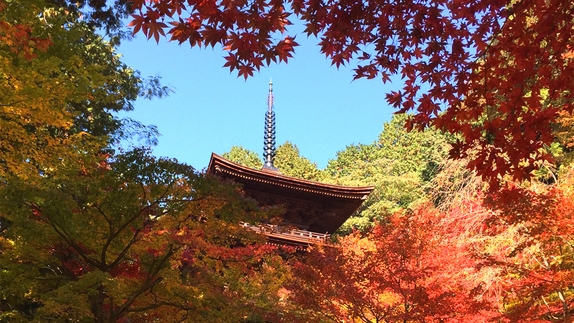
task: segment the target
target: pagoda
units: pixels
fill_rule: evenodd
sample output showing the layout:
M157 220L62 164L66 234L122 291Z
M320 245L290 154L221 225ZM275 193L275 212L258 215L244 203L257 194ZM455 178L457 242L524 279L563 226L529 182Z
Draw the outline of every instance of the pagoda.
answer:
M212 154L207 172L214 175L240 183L247 196L257 201L260 206L280 206L284 211L280 224L274 224L244 225L258 232L267 236L269 244L287 245L304 248L311 244L319 244L325 242L331 233L335 232L362 204L374 187L352 187L333 185L300 179L284 175L274 166L273 162L275 155L275 114L273 110L273 83L269 82L268 107L265 118L264 155L265 161L262 170L253 169L230 161L216 154Z

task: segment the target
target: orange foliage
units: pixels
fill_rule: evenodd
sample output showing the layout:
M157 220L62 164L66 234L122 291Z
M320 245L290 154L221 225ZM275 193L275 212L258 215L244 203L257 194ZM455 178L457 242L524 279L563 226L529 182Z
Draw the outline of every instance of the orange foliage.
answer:
M0 43L2 48L7 49L11 54L20 55L27 60L36 58L36 51L45 52L52 42L47 38L39 37L35 36L30 26L22 23L11 23L7 21L0 21ZM0 1L0 12L6 10L6 5L5 1Z
M532 321L537 322L571 322L573 318L574 289L572 285L574 278L574 250L571 245L574 240L574 199L558 188L536 190L513 187L496 194L489 201L498 212L488 221L494 235L485 240L490 250L482 254L481 264L499 269L499 283L505 292L500 301L504 316L511 321L516 322ZM498 248L491 248L494 244Z
M572 191L538 186L528 189L511 187L492 194L483 202L481 196L453 205L449 210L438 212L428 205L410 213L400 213L390 216L387 222L378 224L370 233L362 235L357 232L343 238L336 246L313 249L306 259L295 266L296 278L291 287L293 300L318 318L342 322L571 322L574 317L574 247L574 201Z
M327 317L334 321L343 322L485 322L489 317L490 301L480 296L481 286L475 281L468 278L475 275L474 263L464 245L457 243L440 219L438 212L429 210L427 206L409 214L398 213L390 217L388 222L377 225L370 234L362 236L357 232L341 239L341 243L335 247L312 250L305 262L298 263L295 267L296 280L292 286L294 300L321 318Z

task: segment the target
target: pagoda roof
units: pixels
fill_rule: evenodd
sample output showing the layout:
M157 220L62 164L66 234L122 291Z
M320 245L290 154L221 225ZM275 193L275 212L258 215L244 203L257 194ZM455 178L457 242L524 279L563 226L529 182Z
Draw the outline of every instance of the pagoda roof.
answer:
M357 187L340 186L305 180L283 175L280 172L266 169L260 170L253 169L230 161L218 155L213 153L208 167L207 172L242 184L247 195L255 199L261 206L282 205L286 211L283 217L286 223L291 224L305 230L322 233L333 233L358 209L374 188L373 186Z

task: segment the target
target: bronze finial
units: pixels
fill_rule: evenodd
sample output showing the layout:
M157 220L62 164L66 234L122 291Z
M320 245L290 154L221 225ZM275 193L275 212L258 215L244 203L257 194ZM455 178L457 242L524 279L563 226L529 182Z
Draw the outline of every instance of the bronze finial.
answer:
M268 102L268 111L272 111L273 109L273 98L274 100L273 93L273 84L271 78L269 84Z
M263 153L265 160L264 164L263 169L273 170L277 170L273 163L276 148L275 147L276 144L275 139L275 114L273 110L273 84L271 78L269 84L268 105L268 109L266 113L265 120L264 145L264 153Z

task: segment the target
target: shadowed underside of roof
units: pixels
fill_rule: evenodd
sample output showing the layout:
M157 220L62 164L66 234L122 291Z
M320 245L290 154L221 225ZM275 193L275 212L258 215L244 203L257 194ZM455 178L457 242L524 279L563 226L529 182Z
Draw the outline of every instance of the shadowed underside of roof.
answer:
M285 222L300 229L321 233L333 233L356 211L374 188L370 186L364 187L350 187L327 184L299 179L283 175L279 172L270 170L256 170L230 161L213 153L207 172L214 175L241 183L246 194L257 201L260 206L283 206L286 213L282 216Z

